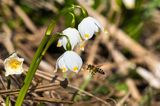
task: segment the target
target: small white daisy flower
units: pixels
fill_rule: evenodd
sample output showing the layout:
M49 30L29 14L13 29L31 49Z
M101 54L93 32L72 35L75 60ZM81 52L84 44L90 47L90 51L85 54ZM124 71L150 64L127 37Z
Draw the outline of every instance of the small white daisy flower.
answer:
M60 69L63 71L61 72L72 71L78 73L79 72L81 68L83 63L81 57L75 52L71 51L67 51L61 55L57 60L56 65L56 69Z
M19 58L16 53L13 53L13 54L4 60L4 66L6 73L5 71L5 76L11 75L14 74L21 74L23 71L23 67L22 67L24 59L23 58Z
M135 0L122 0L124 4L127 9L134 9L135 7Z
M66 29L62 32L62 33L68 37L71 44L71 48L73 51L74 48L80 41L81 40L80 35L77 29L73 28L68 28ZM63 46L65 50L67 50L66 46L68 42L67 38L64 36L62 37L58 40L57 47L59 47Z
M84 40L88 40L88 39L92 38L92 37L95 32L99 32L100 29L103 30L103 28L101 24L95 19L92 17L87 17L85 18L84 18L78 26L78 31L79 31L81 35Z

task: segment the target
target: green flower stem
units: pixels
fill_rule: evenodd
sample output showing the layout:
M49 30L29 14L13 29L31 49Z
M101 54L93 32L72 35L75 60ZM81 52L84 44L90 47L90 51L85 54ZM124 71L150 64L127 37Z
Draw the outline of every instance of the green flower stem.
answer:
M70 7L66 7L59 13L62 15L64 15L69 12L73 12L74 14L74 11L73 10L77 8L80 9L81 13L82 13L83 17L87 17L88 15L88 13L86 9L81 6L77 5L71 5Z
M10 97L8 95L6 98L6 106L10 106L11 102L10 101Z
M74 14L71 12L69 12L69 13L72 18L71 23L70 21L70 25L73 29L75 26L75 14Z
M11 81L9 75L7 78L7 89L10 89ZM6 100L6 106L10 106L10 104L11 104L9 95L7 95Z
M82 96L78 95L77 94L81 94L82 92L81 91L84 91L87 86L91 80L92 77L90 73L85 80L84 78L84 81L80 87L80 91L76 92L78 93L74 96L73 100L76 101L80 99L81 97Z
M50 39L51 38L51 34L55 26L55 21L53 21L49 26L46 32L44 37L41 42L40 45L35 54L32 62L29 68L28 72L24 81L24 83L19 93L19 95L16 102L15 106L21 106L25 96L27 92L31 82L34 76L36 71L43 56L41 56L42 53L44 48Z
M56 41L61 37L63 37L57 34L54 35L53 34L50 40L49 40L41 55L42 56L44 56L46 52L52 43Z
M63 76L65 78L67 78L67 75L64 71Z
M89 74L80 87L81 90L84 90L87 86L91 79L91 75Z
M81 6L77 5L74 5L74 8L79 8L80 9L83 16L86 17L88 16L88 13L86 9Z
M58 33L56 34L62 37L66 37L67 41L66 48L67 50L71 50L72 48L69 37L68 36L61 33Z

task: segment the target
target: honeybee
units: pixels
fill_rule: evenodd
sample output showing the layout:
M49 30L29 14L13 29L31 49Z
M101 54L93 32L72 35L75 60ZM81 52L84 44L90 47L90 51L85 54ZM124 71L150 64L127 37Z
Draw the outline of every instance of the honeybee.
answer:
M104 75L105 73L102 69L97 66L89 64L87 64L87 68L85 69L89 70L89 71L93 77L96 73L98 73Z

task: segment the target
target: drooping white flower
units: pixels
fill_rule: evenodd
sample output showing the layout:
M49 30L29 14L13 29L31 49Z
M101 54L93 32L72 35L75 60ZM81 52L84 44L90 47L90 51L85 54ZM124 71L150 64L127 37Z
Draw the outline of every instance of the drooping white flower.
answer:
M101 24L95 19L92 17L87 17L85 18L84 18L78 26L78 31L79 31L81 35L84 40L88 40L88 39L92 38L92 37L95 32L99 32L100 29L103 30L103 28Z
M68 37L71 44L71 48L73 51L74 48L80 41L81 40L80 35L77 29L73 28L68 28L66 29L62 32L62 33ZM62 37L58 40L57 47L59 47L63 46L65 50L67 50L66 46L68 42L67 38L64 36Z
M134 9L135 7L135 0L122 0L124 4L127 9Z
M14 74L21 74L23 71L23 67L22 67L24 59L23 58L19 58L16 53L13 53L13 54L4 60L4 66L6 73L5 71L5 76L11 75Z
M60 69L63 71L61 72L72 71L78 73L79 72L81 68L83 63L81 57L75 52L71 51L67 51L61 55L57 60L56 65L56 69Z

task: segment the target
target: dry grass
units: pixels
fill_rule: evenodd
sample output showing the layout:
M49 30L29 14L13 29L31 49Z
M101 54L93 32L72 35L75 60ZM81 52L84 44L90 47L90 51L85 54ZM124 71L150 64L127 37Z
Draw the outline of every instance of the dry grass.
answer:
M104 71L106 75L97 74L94 76L84 91L79 88L89 72L89 71L83 68L79 74L70 73L68 76L69 83L67 88L63 88L60 84L64 79L61 71L54 73L56 60L64 51L63 49L57 48L55 44L52 45L44 57L39 67L33 80L24 102L24 106L35 106L41 103L47 106L61 106L65 105L82 106L92 105L93 106L104 106L108 105L113 106L137 106L141 104L143 106L156 106L160 105L160 93L157 86L148 82L143 75L138 75L137 68L142 68L150 72L153 77L160 83L160 64L159 51L156 45L159 41L160 23L159 25L160 13L158 9L153 14L153 19L151 22L154 28L150 29L151 26L146 24L142 35L150 34L145 38L140 38L144 42L138 42L129 37L119 26L120 22L118 21L112 24L100 13L107 8L102 3L96 11L89 6L85 5L84 0L78 0L78 3L87 9L88 13L100 21L107 31L107 33L103 32L101 33L93 39L89 40L85 47L85 51L79 51L77 47L76 50L82 57L85 63L89 64L102 65L101 67ZM41 0L37 2L36 0L26 0L22 3L18 3L14 1L6 0L2 0L0 3L0 51L0 70L1 68L0 77L0 103L4 102L7 95L9 94L13 105L15 101L18 93L23 83L23 80L26 74L35 52L39 45L50 20L45 17L45 12L47 13L47 17L54 17L59 10L60 6L63 6L63 2L52 2L51 0L45 1ZM25 59L24 67L26 72L19 76L13 75L11 78L11 89L7 89L7 82L4 73L3 60L16 50L17 54ZM65 28L62 17L55 30L57 31L61 31ZM78 102L72 100L78 90L82 92L78 94L82 97ZM29 7L28 12L22 5L23 3ZM112 15L113 8L108 12ZM117 20L122 16L117 15ZM127 49L127 53L123 52ZM114 6L114 3L110 4Z

